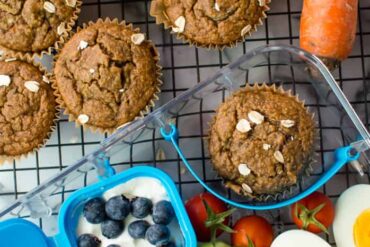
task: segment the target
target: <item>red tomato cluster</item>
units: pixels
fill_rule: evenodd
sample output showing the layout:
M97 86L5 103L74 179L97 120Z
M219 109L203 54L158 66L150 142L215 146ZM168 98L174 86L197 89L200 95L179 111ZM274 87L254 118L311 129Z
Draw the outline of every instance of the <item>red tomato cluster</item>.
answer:
M237 221L232 228L228 227L230 214L235 210L229 210L225 203L209 193L203 193L195 196L186 202L185 207L197 235L198 241L205 242L211 242L216 243L215 238L220 235L225 231L231 233L231 242L233 247L270 247L274 237L273 229L267 220L260 216L253 215L249 216L244 216ZM291 214L294 222L299 228L307 230L314 233L326 232L333 222L334 218L334 205L327 196L320 192L314 192L309 196L299 201L291 206ZM223 246L218 243L214 246Z

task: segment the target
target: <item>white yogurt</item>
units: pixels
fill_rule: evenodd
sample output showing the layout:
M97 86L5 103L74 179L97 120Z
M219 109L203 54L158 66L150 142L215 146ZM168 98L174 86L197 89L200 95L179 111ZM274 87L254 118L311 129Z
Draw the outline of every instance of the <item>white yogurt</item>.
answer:
M107 200L112 197L123 194L125 196L130 199L137 197L144 197L150 199L155 204L162 200L169 200L166 190L162 185L159 180L147 177L139 177L131 180L123 184L117 186L107 191L103 194L103 198ZM101 241L101 247L106 247L111 244L115 244L126 247L149 247L154 246L144 239L134 240L129 234L127 229L129 224L137 219L130 214L125 220L124 231L120 236L114 239L108 239L102 235L100 224L90 224L81 214L77 230L77 236L88 233L98 237ZM150 215L143 219L147 221L151 224L153 224L152 216ZM172 231L172 224L177 225L173 220L169 227Z

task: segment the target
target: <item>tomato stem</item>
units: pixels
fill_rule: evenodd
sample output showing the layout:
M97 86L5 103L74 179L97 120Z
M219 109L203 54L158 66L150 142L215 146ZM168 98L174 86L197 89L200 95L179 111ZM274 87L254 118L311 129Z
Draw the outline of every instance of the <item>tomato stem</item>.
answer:
M254 242L253 243L252 239L250 239L248 235L246 235L248 242L248 247L255 247Z
M204 205L206 209L207 214L207 218L205 222L205 226L210 229L211 235L211 242L213 246L215 245L217 234L217 230L220 229L224 231L229 233L233 233L235 231L223 223L227 217L229 217L236 209L234 208L218 214L217 215L203 198L202 200Z
M323 203L319 205L315 208L311 210L308 209L308 208L301 204L297 203L295 208L295 212L294 213L296 217L302 221L302 229L307 230L310 224L314 225L327 234L329 234L328 229L320 222L316 219L316 214L318 213L325 207L326 203ZM298 214L298 207L300 211Z

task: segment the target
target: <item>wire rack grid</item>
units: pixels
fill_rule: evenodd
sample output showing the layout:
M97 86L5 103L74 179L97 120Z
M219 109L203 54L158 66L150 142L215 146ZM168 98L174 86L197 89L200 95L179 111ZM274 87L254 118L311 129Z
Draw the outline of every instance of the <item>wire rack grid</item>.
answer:
M268 17L256 33L235 48L226 49L222 52L196 48L182 43L161 26L156 25L154 19L149 15L150 1L146 0L84 0L82 11L77 25L107 17L120 19L132 23L146 33L148 38L154 41L160 53L164 85L157 105L161 105L213 74L219 69L250 49L266 44L288 44L299 45L299 19L302 6L302 0L276 0L272 2ZM0 167L0 206L18 198L48 178L56 174L88 153L95 150L106 136L85 131L81 128L76 128L64 115L58 122L56 130L44 148L26 158ZM350 57L333 73L336 79L366 126L369 127L369 117L368 102L369 98L370 46L366 46L370 41L370 0L360 0L359 15L359 22L355 47ZM176 183L184 201L203 189L184 168L178 156L173 152L167 152L166 144L170 148L159 136L157 131L153 129L149 135L142 136L133 143L129 149L124 152L125 159L112 163L120 170L144 163L151 163L170 174ZM199 168L206 182L218 182L211 173L205 167L209 159L204 140L207 134L201 128L200 132L190 130L180 137L186 144L197 146L196 151L188 150L189 160ZM369 173L360 178L355 172L346 167L321 189L335 201L342 192L351 185L358 183L370 183ZM289 216L289 209L284 209L266 212L253 212L239 210L234 216L234 219L246 214L260 214L268 218L275 228L277 234L281 231L295 227ZM47 233L52 234L56 229L57 211L52 217L41 219L30 219L42 226ZM90 183L91 179L87 173L82 181L77 181L74 185L62 191L58 200L62 201L73 191L78 188ZM207 121L202 117L209 112L201 101L197 111L192 113L191 119L197 118L199 126L207 126ZM331 245L336 246L332 235L322 235ZM321 145L319 152L329 151ZM318 125L321 129L321 120ZM190 117L183 115L177 117ZM228 239L225 234L223 238Z

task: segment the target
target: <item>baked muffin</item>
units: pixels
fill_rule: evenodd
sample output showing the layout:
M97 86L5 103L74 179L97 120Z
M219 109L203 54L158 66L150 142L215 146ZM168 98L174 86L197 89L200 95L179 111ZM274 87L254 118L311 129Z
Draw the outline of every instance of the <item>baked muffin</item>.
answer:
M173 32L178 34L178 37L197 46L209 48L218 48L222 49L227 46L230 47L235 46L237 42L243 41L246 36L251 34L251 32L257 30L257 25L262 25L262 21L266 16L265 11L269 10L268 6L269 0L200 0L196 1L170 0L153 0L151 6L150 14L156 18L156 24L164 24L165 28L171 28Z
M153 106L153 100L158 98L155 94L159 93L160 79L160 68L158 64L159 56L155 47L151 41L145 40L145 35L140 33L138 29L134 30L131 25L108 20L104 21L100 20L90 24L75 34L65 45L58 55L54 70L55 74L55 81L54 86L57 91L58 102L69 116L71 120L77 120L77 123L102 132L111 132L149 111L149 106Z
M55 99L52 88L48 83L48 80L42 71L30 62L17 60L8 62L0 61L0 157L0 164L5 160L16 158L31 152L43 145L48 138L54 127L57 110Z
M281 88L277 89L273 86L249 86L236 92L219 107L210 128L209 151L214 168L225 181L227 187L242 195L255 196L263 194L276 194L297 183L302 172L311 160L315 136L315 124L312 116L298 99L285 92Z
M4 1L0 1L0 49L9 53L14 53L18 52L31 54L36 53L40 54L42 51L46 51L50 47L55 46L58 41L61 42L61 37L66 35L67 31L73 26L80 10L81 1L73 0L8 0Z

